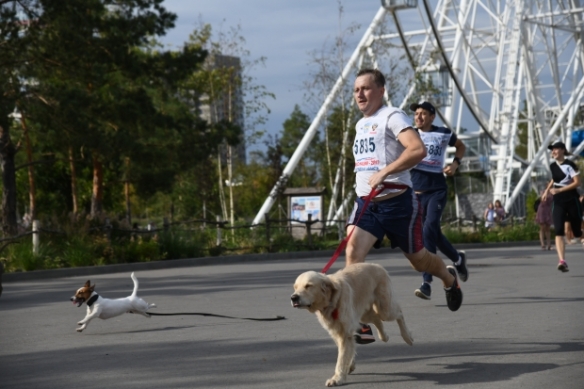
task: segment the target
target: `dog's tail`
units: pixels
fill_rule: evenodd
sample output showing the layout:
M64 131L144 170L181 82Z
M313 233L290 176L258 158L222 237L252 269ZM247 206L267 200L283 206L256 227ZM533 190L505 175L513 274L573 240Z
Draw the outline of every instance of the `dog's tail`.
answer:
M137 295L139 284L137 277L134 274L134 272L131 273L131 277L132 279L134 284L134 288L131 296L134 297L138 296Z
M413 345L413 338L410 332L405 323L405 321L402 316L402 318L399 318L396 320L400 329L400 333L404 341L409 345Z

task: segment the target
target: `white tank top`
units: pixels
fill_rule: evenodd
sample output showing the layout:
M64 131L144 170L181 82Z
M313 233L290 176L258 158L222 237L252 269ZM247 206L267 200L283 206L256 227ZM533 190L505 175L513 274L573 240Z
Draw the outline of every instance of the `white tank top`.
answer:
M411 119L399 108L383 106L376 113L369 117L365 117L359 120L356 125L356 136L353 145L353 154L355 159L356 185L356 192L359 197L367 196L372 189L368 183L370 176L396 160L405 149L398 139L400 132L407 128L412 128ZM409 169L395 174L389 174L383 182L394 183L412 186ZM380 195L398 191L400 189L386 189Z

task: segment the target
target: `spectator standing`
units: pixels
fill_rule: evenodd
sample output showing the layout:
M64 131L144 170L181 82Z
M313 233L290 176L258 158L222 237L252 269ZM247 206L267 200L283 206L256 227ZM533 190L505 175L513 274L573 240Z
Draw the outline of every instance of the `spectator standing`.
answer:
M485 221L485 227L488 229L494 227L496 219L496 214L493 203L489 202L487 207L485 210L483 217Z
M505 210L500 201L501 200L496 200L494 205L495 213L495 217L496 215L495 221L499 223L503 221L505 218L506 214Z
M537 208L535 220L539 225L540 228L539 233L540 242L542 250L551 250L551 225L553 224L552 217L552 209L553 197L552 195L548 195L545 200L541 199ZM542 193L542 198L545 191L545 189Z

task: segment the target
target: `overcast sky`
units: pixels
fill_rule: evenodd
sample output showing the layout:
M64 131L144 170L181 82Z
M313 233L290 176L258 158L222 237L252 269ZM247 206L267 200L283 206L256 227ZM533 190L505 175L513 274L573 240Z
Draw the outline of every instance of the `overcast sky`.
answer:
M176 27L162 39L163 43L179 47L188 40L189 34L200 25L200 21L211 24L215 32L222 28L225 32L231 27L240 26L251 59L262 57L267 57L265 67L258 67L251 73L256 79L256 84L265 86L267 90L276 95L276 100L267 100L271 111L266 128L270 133L277 133L281 130L283 122L290 114L297 103L308 113L303 104L302 83L308 79L309 52L321 49L324 44L333 42L340 29L356 23L361 26L349 43L349 56L380 7L380 0L295 0L291 1L265 0L165 0L163 5L178 16ZM344 14L340 27L339 20L339 2L344 7ZM317 111L319 107L314 107L313 112Z

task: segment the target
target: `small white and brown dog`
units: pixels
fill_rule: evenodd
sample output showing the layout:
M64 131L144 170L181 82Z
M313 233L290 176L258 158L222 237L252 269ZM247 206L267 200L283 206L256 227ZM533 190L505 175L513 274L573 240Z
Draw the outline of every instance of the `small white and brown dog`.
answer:
M76 328L78 332L82 332L93 318L107 319L127 313L137 313L149 318L151 317L147 311L151 308L157 307L156 305L147 303L142 299L137 297L137 293L139 284L136 277L133 272L131 275L134 285L133 293L128 297L116 299L111 299L103 298L95 292L95 284L92 286L89 279L84 286L78 289L75 294L70 300L79 307L85 302L87 306L87 315L80 321L76 323L82 327Z
M335 386L342 385L348 376L355 368L355 342L354 335L361 323L371 323L375 325L380 339L386 343L389 339L382 322L396 320L402 337L407 344L412 345L413 339L405 323L401 309L394 297L392 291L390 277L382 266L370 263L360 263L348 266L334 274L328 275L311 271L301 274L295 281L291 302L294 308L307 309L310 313L315 313L320 323L329 333L338 347L338 357L334 376L326 381L326 386Z

